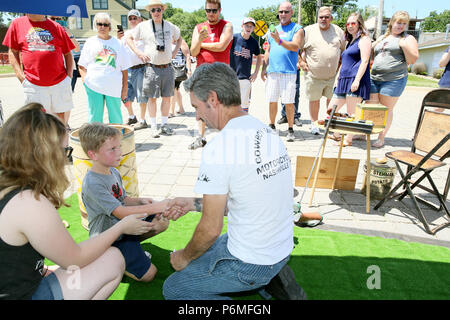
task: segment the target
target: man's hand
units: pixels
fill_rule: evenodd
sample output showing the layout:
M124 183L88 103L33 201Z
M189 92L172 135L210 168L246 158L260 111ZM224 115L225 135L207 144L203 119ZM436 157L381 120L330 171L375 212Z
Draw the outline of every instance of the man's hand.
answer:
M179 218L184 215L188 212L192 210L195 210L193 200L193 198L190 198L178 197L173 199L169 202L167 210L164 212L163 216L171 220L175 221Z
M172 266L176 271L180 271L187 267L190 262L190 261L185 258L184 255L184 249L181 250L172 252L170 255L170 262Z
M140 51L137 55L139 59L141 59L143 63L150 63L150 57L144 53Z
M280 42L280 37L278 32L275 28L275 31L270 33L271 37L274 39L277 44Z
M209 34L207 28L203 28L203 26L199 34L199 41L202 42L207 38L209 37Z
M257 75L258 75L256 72L251 75L249 80L251 81L249 82L253 82L257 79Z
M261 73L261 79L264 81L266 81L267 77L267 73L266 70L262 70Z

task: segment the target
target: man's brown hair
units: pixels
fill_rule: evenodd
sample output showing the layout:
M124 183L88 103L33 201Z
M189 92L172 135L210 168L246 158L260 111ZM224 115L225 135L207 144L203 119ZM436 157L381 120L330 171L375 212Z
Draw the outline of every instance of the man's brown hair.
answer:
M205 7L207 3L213 4L217 4L219 9L221 8L221 0L206 0Z

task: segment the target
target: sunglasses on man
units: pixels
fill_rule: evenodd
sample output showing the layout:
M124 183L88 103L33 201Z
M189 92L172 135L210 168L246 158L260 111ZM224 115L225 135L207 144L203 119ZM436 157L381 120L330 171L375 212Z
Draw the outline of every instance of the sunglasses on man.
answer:
M159 13L163 10L160 8L152 8L150 11L153 13L158 12Z
M277 12L280 14L288 14L291 12L287 10L281 10Z
M208 13L212 13L216 14L218 11L218 9L205 9L205 12Z

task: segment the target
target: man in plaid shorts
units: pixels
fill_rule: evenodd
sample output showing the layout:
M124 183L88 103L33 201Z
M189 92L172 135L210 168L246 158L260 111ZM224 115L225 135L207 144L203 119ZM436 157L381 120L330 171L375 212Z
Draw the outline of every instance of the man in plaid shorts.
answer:
M266 87L266 97L269 101L269 107L270 127L275 131L275 120L278 109L278 101L281 96L281 103L285 104L288 123L288 127L287 142L293 142L295 138L293 127L294 121L294 104L296 89L298 51L302 48L304 40L304 32L301 26L291 21L293 13L292 5L287 1L280 4L278 12L280 23L270 35L269 40L269 46L265 53L264 58L261 76L264 82L267 78Z

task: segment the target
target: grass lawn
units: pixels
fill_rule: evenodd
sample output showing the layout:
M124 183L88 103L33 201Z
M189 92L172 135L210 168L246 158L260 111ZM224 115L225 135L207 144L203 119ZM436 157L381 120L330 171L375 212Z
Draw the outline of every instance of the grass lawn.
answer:
M0 74L13 73L14 73L13 69L11 65L0 65Z
M320 299L357 299L364 300L395 299L405 300L426 299L450 300L450 252L449 248L382 238L304 228L294 227L294 248L289 264L295 273L297 282L303 287L309 299L313 300ZM154 281L148 284L140 283L125 277L110 298L112 300L163 300L162 289L164 281L173 271L169 261L170 251L183 248L190 239L200 218L199 213L190 213L171 224L167 231L142 243L142 247L152 253L152 261L157 267L159 271ZM73 206L59 210L61 217L70 223L68 230L77 243L88 238L88 232L81 227L80 216L76 193L67 200ZM255 291L232 295L235 300L253 300L261 298ZM224 233L227 227L225 217Z
M429 87L434 88L439 88L438 81L437 79L433 79L423 78L421 77L410 73L408 76L407 86Z

